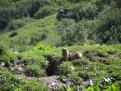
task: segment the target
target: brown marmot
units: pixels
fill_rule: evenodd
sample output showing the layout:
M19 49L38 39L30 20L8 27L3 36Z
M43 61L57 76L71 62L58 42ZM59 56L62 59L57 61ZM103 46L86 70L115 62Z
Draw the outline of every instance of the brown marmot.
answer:
M63 60L74 59L82 58L83 54L82 56L82 53L78 52L70 52L66 50L68 49L65 48L63 49L62 50L62 58Z

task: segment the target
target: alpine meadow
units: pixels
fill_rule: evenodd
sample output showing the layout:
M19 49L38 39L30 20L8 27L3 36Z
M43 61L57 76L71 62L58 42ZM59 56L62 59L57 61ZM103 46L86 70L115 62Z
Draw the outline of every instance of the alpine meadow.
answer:
M0 91L121 91L121 0L0 0Z

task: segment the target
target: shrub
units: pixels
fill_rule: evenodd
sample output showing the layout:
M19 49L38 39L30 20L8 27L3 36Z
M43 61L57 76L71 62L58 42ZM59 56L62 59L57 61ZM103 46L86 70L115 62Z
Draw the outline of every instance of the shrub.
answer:
M81 41L81 37L80 33L81 31L79 29L78 23L77 25L73 20L69 19L63 19L62 21L57 24L56 28L57 32L61 35L60 40L57 44L57 46L61 46L68 45L69 46L79 42L80 39Z
M100 24L98 25L97 23L96 28L97 26L96 30L97 38L97 42L102 43L110 43L108 44L113 43L120 43L121 42L120 37L120 33L121 29L120 28L121 20L120 13L120 9L117 8L105 7L104 11L100 12L99 19ZM117 13L112 13L115 12ZM103 18L103 22L102 20Z
M110 86L106 89L103 91L120 91L118 86L116 85L112 85ZM93 87L89 87L84 90L85 91L101 91L101 90L98 86L97 88Z
M39 33L33 33L29 44L32 45L33 45L41 41L41 38Z
M75 2L83 1L81 0L66 0L68 1L76 3Z
M108 87L105 91L120 91L118 86L114 85L112 85Z
M15 88L18 86L19 82L19 80L14 77L11 72L7 70L2 70L4 71L0 71L0 89L3 91L8 91L13 90L14 91L14 87Z
M55 9L51 6L46 6L41 8L34 14L34 18L39 19L43 18L52 14L57 10L53 10Z
M0 62L7 62L14 63L14 62L17 58L17 56L13 53L8 53L4 55L0 55Z
M81 78L83 78L83 80L88 80L90 78L89 73L88 73L84 71L82 72L80 72L78 73Z
M26 81L26 83L21 87L23 91L48 91L48 87L43 85L40 81L36 80L32 80L30 81Z
M48 45L43 45L39 43L37 43L34 47L34 49L41 50L39 51L45 52L49 52L53 50L53 46L50 45L46 46Z
M32 18L28 17L24 18L18 19L12 19L8 24L6 28L6 30L10 31L11 30L15 30L22 27L27 24L32 22L34 20Z
M66 2L67 4L66 0L53 0L55 3L56 4L60 6L64 5Z
M115 68L115 72L113 69L112 75L113 79L114 77L116 81L120 80L121 82L121 75L120 71L116 71L118 70Z
M67 61L68 62L62 62L64 63L60 64L59 69L59 74L64 75L68 75L68 74L73 72L74 70L73 64L71 62Z
M42 56L43 54L44 53L38 50L31 50L33 51L28 51L20 53L17 54L18 57L21 58L22 62L23 62L27 65L37 64L41 64L39 63L44 60L44 57Z
M7 53L8 51L8 46L5 42L1 41L0 44L0 55L3 55Z
M70 9L70 12L68 13L68 17L73 19L77 21L79 21L83 19L83 18L90 19L95 19L93 18L97 17L98 13L99 13L97 8L95 4L90 1L91 2L86 3L88 2L84 2L80 3L81 4L77 6ZM74 1L76 0L72 0Z
M0 89L3 91L10 91L10 90L14 91L18 91L19 88L19 91L31 91L29 90L36 91L48 91L48 88L41 83L40 81L32 79L31 81L21 79L20 81L20 77L18 80L18 78L14 78L16 77L12 75L12 73L7 70L2 70L4 71L0 71Z
M46 39L48 34L45 32L41 35L41 40L42 40Z
M9 22L7 28L7 30L13 30L23 27L25 24L25 22L21 20L13 20Z
M74 84L78 84L78 85L82 83L83 79L80 77L79 76L76 72L74 72L68 75L68 79L74 82Z
M9 35L9 37L13 37L17 35L17 33L18 32L14 31L10 33L12 34Z
M39 67L41 66L37 65L33 64L34 65L28 65L26 69L26 75L31 76L39 77L40 76L44 76L44 70Z
M32 36L29 44L34 45L32 44L37 44L37 43L46 39L48 35L48 33L47 32L43 32L42 34L35 33L34 32Z
M86 59L82 58L84 59L79 59L73 60L73 62L72 63L76 66L86 66L91 62L89 60L85 58Z

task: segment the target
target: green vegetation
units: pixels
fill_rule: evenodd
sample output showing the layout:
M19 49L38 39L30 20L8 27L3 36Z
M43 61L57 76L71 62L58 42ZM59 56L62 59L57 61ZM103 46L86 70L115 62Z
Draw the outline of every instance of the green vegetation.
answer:
M27 65L26 71L26 75L31 76L39 77L40 76L44 76L44 70L41 70L43 69L38 66L40 65L29 65L28 67Z
M15 90L19 91L16 89L19 89L21 91L25 91L30 90L37 91L35 90L39 91L44 90L42 91L47 91L48 90L46 86L42 85L42 83L38 81L33 79L34 80L29 81L25 80L24 81L16 77L10 72L7 70L0 72L0 87L2 91L10 91L8 90L17 91Z
M0 0L0 87L1 91L47 91L51 89L48 83L42 83L42 79L46 79L49 73L53 76L57 76L60 82L64 84L64 87L58 87L58 91L75 91L78 89L82 91L120 91L121 89L121 53L121 1L119 0ZM64 47L71 53L77 51L83 54L82 58L70 60L71 59L63 60L61 51ZM93 86L82 86L84 82L90 80L93 82ZM71 81L70 83L66 83L66 81ZM56 84L52 82L51 85ZM17 71L18 73L14 72Z
M11 0L7 1L5 0L1 0L0 17L1 24L0 25L1 32L7 31L11 31L10 34L8 33L7 35L10 35L14 29L17 34L12 38L7 39L6 41L10 40L10 42L15 42L12 44L8 44L13 47L18 45L19 44L23 45L25 47L21 48L16 48L19 50L24 50L27 48L24 44L28 46L32 45L30 44L35 44L39 42L43 43L44 42L45 44L49 42L49 44L56 46L72 45L77 44L83 44L84 42L88 42L88 44L93 43L102 43L100 44L107 43L109 44L114 43L119 43L121 42L120 37L121 28L120 23L121 25L120 9L120 5L119 7L120 2L119 0L113 1L115 0L102 1L104 0L95 0L87 1L81 0L83 1L58 0L50 0L52 1L46 0L33 0L29 1L25 0L17 0L15 1ZM56 15L60 9L67 9L67 12L63 20L61 21L56 20L55 13ZM55 38L51 37L55 35ZM6 35L3 35L2 37ZM39 19L41 20L36 20ZM23 36L22 38L20 37Z
M60 75L63 74L61 75L66 75L71 73L73 70L73 64L70 62L66 62L62 63L59 67L59 71Z

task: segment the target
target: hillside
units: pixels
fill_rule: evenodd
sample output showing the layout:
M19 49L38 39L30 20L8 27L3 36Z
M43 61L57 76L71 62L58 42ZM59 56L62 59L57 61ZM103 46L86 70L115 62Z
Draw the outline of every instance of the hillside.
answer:
M55 30L55 27L54 27L57 20L56 21L55 15L54 15L47 17L43 19L38 20L34 20L33 22L28 24L23 27L13 31L9 32L5 33L7 32L1 34L0 39L1 41L4 40L4 42L10 41L8 42L10 47L12 48L16 48L14 47L19 48L20 46L23 47L21 46L25 47L24 50L27 46L27 45L31 46L39 42L43 44L49 45L53 45L55 41L56 42L59 38L59 36ZM14 33L16 33L15 37L14 34Z
M30 1L22 0L14 0L16 1L9 0L8 2L5 0L1 0L1 6L0 17L1 25L0 23L1 31L1 37L0 39L3 40L3 39L8 41L11 43L12 41L12 44L7 44L10 46L15 46L13 44L18 45L26 45L23 47L27 48L27 46L30 46L39 42L46 41L50 43L51 42L50 46L51 45L56 46L63 46L68 45L66 46L82 44L87 40L88 40L88 44L97 43L103 44L107 44L120 43L121 41L120 34L121 36L121 20L120 12L121 10L119 5L121 1L117 0L115 1L111 0L107 1L100 0L82 1L61 0L63 1L58 0L54 0L50 1L46 0L34 0ZM52 33L51 33L47 31L52 31ZM53 36L54 33L55 39ZM13 7L9 6L12 5ZM26 38L26 40L23 39ZM7 4L10 3L9 5ZM20 36L22 35L23 37Z
M121 1L119 0L0 0L0 87L1 91L121 91L121 43L121 5L120 7Z

